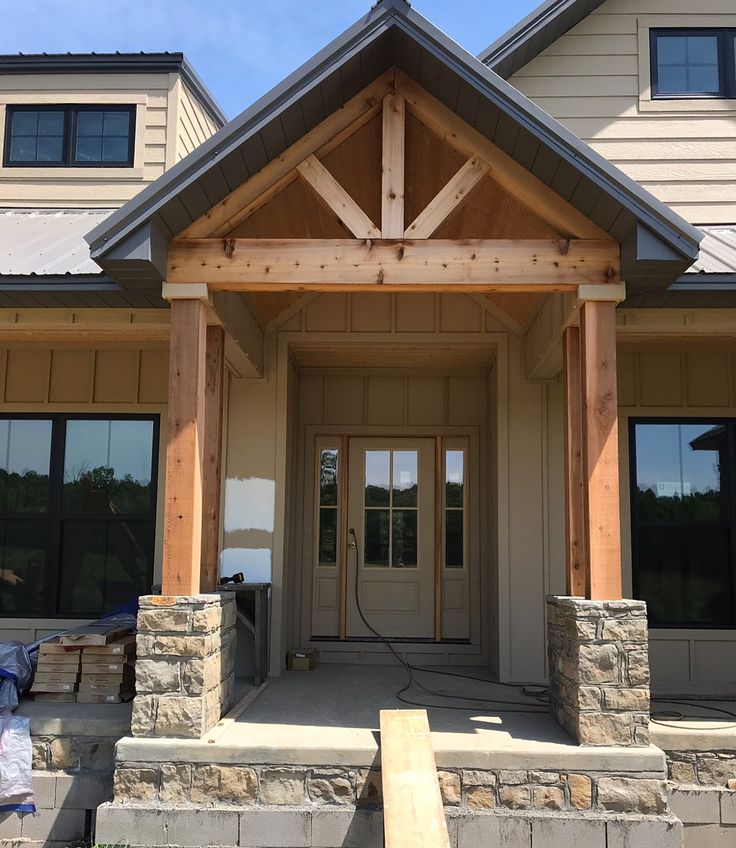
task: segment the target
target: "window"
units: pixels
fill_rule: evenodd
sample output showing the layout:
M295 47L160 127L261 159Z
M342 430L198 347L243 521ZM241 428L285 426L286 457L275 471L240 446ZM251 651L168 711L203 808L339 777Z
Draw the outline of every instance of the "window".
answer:
M150 591L152 576L155 527L158 417L126 416L112 417L65 415L37 416L0 417L0 613L8 615L38 615L94 618Z
M733 468L736 420L683 420L642 419L631 422L632 535L634 594L648 603L650 623L653 627L731 627L736 625L736 599L734 576L735 512Z
M133 165L134 112L132 106L55 106L42 109L34 106L7 106L4 165L14 167L45 167L52 166L95 167L129 167Z
M364 565L370 567L417 568L418 496L418 452L414 450L366 450L365 455L364 515Z
M656 98L736 98L736 77L734 56L736 45L736 29L652 29L650 34L651 42L651 63L652 95Z
M337 566L338 558L338 515L339 453L336 448L327 448L320 451L319 478L319 498L318 557L317 561L319 566Z
M464 550L465 478L464 468L465 452L461 450L445 450L445 558L444 567L454 569L461 568L465 565Z

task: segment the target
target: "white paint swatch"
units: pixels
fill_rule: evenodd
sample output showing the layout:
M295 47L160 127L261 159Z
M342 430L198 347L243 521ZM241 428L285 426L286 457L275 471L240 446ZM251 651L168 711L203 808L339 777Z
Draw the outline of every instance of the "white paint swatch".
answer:
M246 530L259 530L273 533L274 528L276 481L260 478L243 479L233 478L225 481L224 526L225 533Z

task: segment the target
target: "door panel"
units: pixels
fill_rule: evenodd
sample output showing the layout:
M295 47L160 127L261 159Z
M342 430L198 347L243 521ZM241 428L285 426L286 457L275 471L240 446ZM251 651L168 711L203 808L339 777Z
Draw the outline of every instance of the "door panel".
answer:
M352 438L350 442L348 504L348 525L355 534L356 548L351 548L348 559L346 637L375 637L361 619L356 601L356 585L361 608L370 625L383 636L395 638L434 638L435 537L434 516L434 440L429 438L407 439L382 439Z

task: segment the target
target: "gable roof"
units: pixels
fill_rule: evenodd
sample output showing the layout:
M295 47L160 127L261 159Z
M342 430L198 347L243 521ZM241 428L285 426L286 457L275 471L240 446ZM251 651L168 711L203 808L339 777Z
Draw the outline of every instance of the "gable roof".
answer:
M282 82L88 234L93 259L126 286L152 286L164 278L168 241L392 66L397 67L622 244L622 276L630 284L665 285L685 270L696 259L701 233L615 167L416 12L403 0L381 0L368 14Z
M503 78L507 79L600 6L605 0L547 0L529 14L479 54L479 59Z

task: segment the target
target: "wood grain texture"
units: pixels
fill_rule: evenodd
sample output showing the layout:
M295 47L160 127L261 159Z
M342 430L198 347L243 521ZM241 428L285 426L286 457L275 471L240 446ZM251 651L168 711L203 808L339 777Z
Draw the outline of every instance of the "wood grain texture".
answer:
M619 279L619 244L610 241L537 239L459 240L392 240L228 239L174 240L169 249L167 280L172 283L207 283L212 290L235 291L303 290L328 291L371 290L496 291L511 288L515 291L570 291L585 283L600 284L617 283Z
M169 366L168 422L163 533L163 567L162 590L163 595L196 594L200 589L200 574L202 527L202 494L205 406L206 308L199 300L174 300L171 304L171 328Z
M202 498L202 539L200 591L206 593L216 591L219 575L219 544L223 421L225 333L222 327L211 325L206 329L205 418L204 451Z
M566 327L563 336L564 423L565 453L565 512L566 534L566 590L568 595L585 597L587 592L586 582L588 569L585 539L583 463L582 456L582 401L580 347L580 329L576 326Z
M381 229L383 238L401 238L404 233L405 153L405 125L406 105L403 97L394 91L383 98L382 173L382 216Z
M584 402L583 417L583 464L585 487L585 533L587 541L589 574L586 582L587 596L594 600L616 600L622 597L619 478L615 303L606 301L586 301L581 308L581 374Z
M410 848L414 846L425 848L449 848L450 844L439 785L426 710L380 710L380 736L384 823L384 848Z

